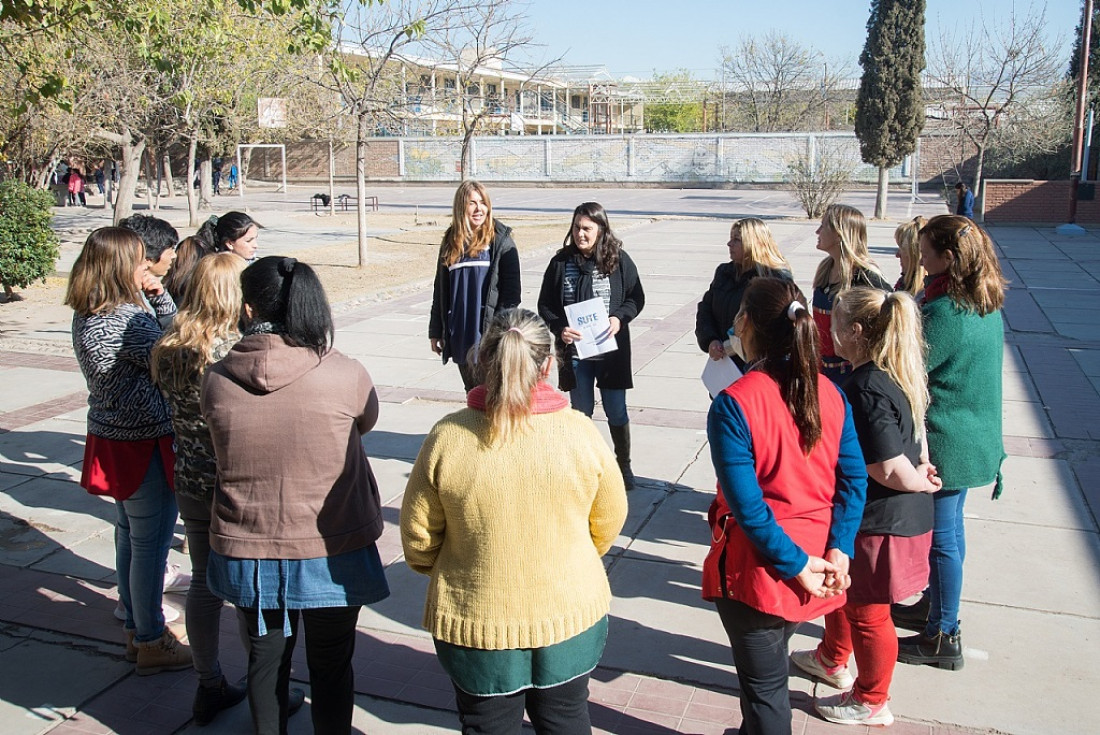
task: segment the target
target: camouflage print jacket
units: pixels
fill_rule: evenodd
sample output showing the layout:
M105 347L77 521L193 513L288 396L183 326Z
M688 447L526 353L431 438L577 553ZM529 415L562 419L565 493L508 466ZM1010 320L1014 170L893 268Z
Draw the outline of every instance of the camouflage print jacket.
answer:
M160 387L172 409L172 422L175 434L175 489L176 493L200 500L208 504L212 502L217 473L216 461L208 427L200 411L200 390L202 379L201 373L181 391L162 384ZM240 337L235 335L228 339L218 339L213 346L213 360L218 361L225 357Z

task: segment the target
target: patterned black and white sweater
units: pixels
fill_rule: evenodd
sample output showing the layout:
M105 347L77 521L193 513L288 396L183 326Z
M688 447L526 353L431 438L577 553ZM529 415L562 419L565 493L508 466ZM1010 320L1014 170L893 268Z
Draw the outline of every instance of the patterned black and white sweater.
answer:
M162 332L160 319L168 319L176 313L176 305L166 292L149 300L156 315L135 304L124 304L109 312L88 316L74 315L72 330L74 350L89 391L88 433L107 439L122 441L138 441L158 438L172 433L170 409L164 397L152 381L150 373L150 353Z

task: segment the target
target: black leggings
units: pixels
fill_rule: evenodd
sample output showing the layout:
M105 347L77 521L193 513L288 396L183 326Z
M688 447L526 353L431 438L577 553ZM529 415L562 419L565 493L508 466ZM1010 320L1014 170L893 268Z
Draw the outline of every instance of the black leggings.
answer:
M256 735L285 735L287 731L289 688L292 654L296 642L299 616L304 617L307 663L310 674L312 720L315 732L330 735L350 734L354 702L354 678L352 667L357 621L361 606L288 610L292 636L284 638L282 611L263 610L267 634L258 636L258 618L256 609L238 608L239 622L250 643L248 670L248 698Z
M530 688L510 695L479 696L466 693L455 686L456 698L463 735L513 735L520 732L525 708L538 735L591 735L591 726L588 708L588 687L589 677L587 674L557 686L543 689Z

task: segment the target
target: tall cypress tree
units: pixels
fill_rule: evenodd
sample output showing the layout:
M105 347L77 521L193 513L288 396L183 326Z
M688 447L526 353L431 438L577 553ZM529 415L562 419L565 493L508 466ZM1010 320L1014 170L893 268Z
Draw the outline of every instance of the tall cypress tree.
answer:
M875 218L885 217L888 186L888 169L913 152L923 126L925 114L920 75L925 65L924 19L926 0L872 0L866 42L858 61L863 69L855 117L855 131L859 140L863 162L879 166L878 194L876 199Z

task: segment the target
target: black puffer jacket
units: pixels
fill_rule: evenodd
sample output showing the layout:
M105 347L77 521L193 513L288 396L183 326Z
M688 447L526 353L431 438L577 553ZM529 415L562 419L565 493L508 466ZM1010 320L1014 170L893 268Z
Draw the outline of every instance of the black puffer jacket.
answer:
M746 289L753 279L759 276L777 277L786 280L792 280L791 271L765 268L760 273L755 267L743 273L739 273L739 268L732 262L726 262L717 267L711 284L699 303L697 311L695 334L701 351L708 352L710 343L715 340L722 342L727 339L728 333L739 310Z

